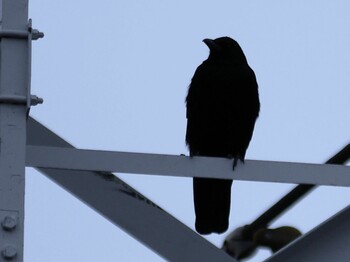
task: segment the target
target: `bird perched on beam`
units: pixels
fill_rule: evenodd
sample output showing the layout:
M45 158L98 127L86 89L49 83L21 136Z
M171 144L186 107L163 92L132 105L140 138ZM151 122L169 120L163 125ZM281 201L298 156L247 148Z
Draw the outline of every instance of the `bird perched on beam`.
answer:
M214 40L208 39L202 40L210 49L209 57L197 68L191 82L186 100L187 112L187 123L186 140L191 156L227 157L233 159L233 170L239 160L244 162L246 151L252 136L256 120L259 114L260 106L257 81L254 72L249 66L241 48L236 41L228 37L221 37ZM193 178L193 185L196 220L195 227L199 234L222 233L228 229L229 220L232 180L199 178Z

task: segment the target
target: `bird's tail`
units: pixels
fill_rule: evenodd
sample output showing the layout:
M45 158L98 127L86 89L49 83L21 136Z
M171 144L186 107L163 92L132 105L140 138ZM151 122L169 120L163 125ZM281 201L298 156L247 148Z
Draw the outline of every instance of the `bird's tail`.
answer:
M226 231L228 227L229 223L230 204L231 196L231 190L232 180L215 179L207 178L194 178L193 181L194 203L195 207L196 219L195 227L197 232L201 234L222 233Z

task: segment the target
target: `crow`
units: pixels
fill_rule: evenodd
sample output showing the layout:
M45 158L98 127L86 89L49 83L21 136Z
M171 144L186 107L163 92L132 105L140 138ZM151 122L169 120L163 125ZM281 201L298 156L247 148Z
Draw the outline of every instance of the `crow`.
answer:
M239 44L229 37L221 37L214 40L208 39L203 40L210 50L209 57L197 68L191 81L186 99L187 117L186 143L189 148L190 156L228 157L233 160L233 170L237 164L238 160L244 162L246 151L252 136L256 120L259 114L260 106L257 81L254 72L249 66L245 56ZM197 232L201 234L222 233L228 229L229 220L232 180L205 178L193 178L193 190L196 219L195 226Z

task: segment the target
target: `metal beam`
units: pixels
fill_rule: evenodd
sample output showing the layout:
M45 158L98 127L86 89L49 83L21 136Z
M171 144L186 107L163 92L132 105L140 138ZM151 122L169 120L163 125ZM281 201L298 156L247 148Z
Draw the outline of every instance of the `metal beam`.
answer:
M350 205L340 212L299 239L293 242L265 261L268 262L292 262L296 261L301 262L338 261L348 261L350 256L350 248L349 250L350 242Z
M70 192L103 216L157 253L161 256L170 261L236 261L219 249L163 210L154 203L112 174L103 172L78 171L43 168L36 168L42 173L61 186ZM29 117L28 128L27 141L29 145L45 146L66 147L73 148L70 144L33 119ZM115 247L118 248L117 242Z
M0 261L23 261L24 221L25 164L26 128L27 103L16 104L1 98L16 97L27 98L30 75L30 49L28 37L24 38L19 36L14 35L8 38L8 35L1 33L11 31L28 32L28 4L27 0L0 0Z
M307 194L311 192L311 191L317 187L315 185L307 184L302 184L297 186L292 190L284 196L261 215L250 224L244 227L244 235L252 236L258 229L266 227L271 223L300 200ZM337 153L325 162L327 165L331 164L344 165L349 160L350 156L350 144L348 144Z
M233 172L232 169L232 160L221 158L199 157L191 157L169 155L119 152L73 149L71 148L36 146L27 146L27 157L26 166L91 171L100 171L124 173L161 175L191 177L211 177L227 179L268 182L341 186L350 186L350 167L337 165L312 164L284 162L266 161L246 160L244 164L239 164Z

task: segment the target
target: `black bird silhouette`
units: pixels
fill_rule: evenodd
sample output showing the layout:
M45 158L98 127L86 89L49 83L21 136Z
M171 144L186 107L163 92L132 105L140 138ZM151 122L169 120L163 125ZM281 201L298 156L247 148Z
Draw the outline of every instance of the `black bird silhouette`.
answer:
M187 112L187 123L186 140L191 156L229 157L234 159L233 169L236 165L238 160L244 162L245 154L253 133L255 122L259 114L260 106L257 81L254 72L249 66L241 48L236 41L228 37L222 37L214 40L208 39L202 40L210 49L209 57L196 70L189 88L186 100ZM196 220L195 226L198 233L202 234L221 233L227 230L230 210L231 190L232 180L197 178L193 178L193 185Z

